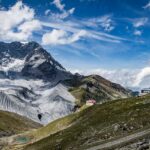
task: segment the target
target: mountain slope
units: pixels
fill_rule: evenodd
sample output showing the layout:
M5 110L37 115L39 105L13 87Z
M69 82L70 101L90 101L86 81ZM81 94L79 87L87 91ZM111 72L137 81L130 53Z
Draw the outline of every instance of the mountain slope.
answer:
M74 75L64 69L64 67L51 56L42 46L35 42L24 43L16 42L8 43L0 42L0 109L16 113L29 118L33 120L42 124L46 124L56 119L72 113L75 109L74 110L75 105L81 106L85 104L86 100L92 98L96 99L100 103L110 100L115 100L115 99L128 97L131 95L130 91L124 88L117 84L111 82L99 76L89 76L87 77L78 75Z
M24 66L22 70L22 74L25 76L32 78L34 78L43 79L47 81L48 80L57 82L64 79L72 75L64 69L50 54L39 45L39 46L32 50L27 56L25 60L25 62Z
M53 150L57 149L61 149L65 150L70 149L74 149L81 150L105 143L105 142L110 141L114 139L118 139L131 134L137 132L141 131L145 129L150 128L150 119L146 119L150 117L149 111L150 109L150 97L148 94L147 96L125 99L127 100L119 100L99 105L96 105L82 111L58 120L56 125L59 125L59 122L65 121L66 119L70 120L70 125L65 129L57 132L53 134L50 132L47 132L47 137L44 138L38 141L28 145L24 147L24 150L49 150L49 146ZM45 129L45 130L49 131L46 129L52 125L50 123ZM41 133L41 129L36 131ZM42 130L44 131L44 128Z
M66 80L63 82L67 85L70 86L69 91L75 96L76 100L79 105L85 104L86 100L91 99L91 98L97 100L97 102L98 102L102 103L106 101L113 100L121 98L126 98L131 96L132 94L132 92L131 91L124 88L118 84L113 83L107 80L100 76L96 75L91 75L89 76L74 76L74 78Z
M14 78L12 77L16 78L16 75L22 75L26 77L42 79L53 80L55 76L56 77L62 75L62 78L68 75L69 76L70 75L54 58L44 49L37 43L35 42L31 42L24 44L17 42L8 43L0 42L0 68L1 72L8 73L4 75L6 76L4 77ZM57 80L58 83L59 79L59 77Z
M41 127L41 125L35 122L33 122L33 121L21 116L14 113L12 113L4 111L0 111L0 138L5 136L9 136L15 134L16 134L34 129Z
M70 94L65 86L59 83L60 80L63 80L72 76L71 73L67 72L51 55L36 42L31 42L24 44L18 42L6 43L0 42L0 58L1 56L0 65L0 109L9 111L14 112L27 117L35 121L43 124L47 124L48 122L68 114L73 110L74 104L74 97ZM42 117L40 120L38 117L39 113Z

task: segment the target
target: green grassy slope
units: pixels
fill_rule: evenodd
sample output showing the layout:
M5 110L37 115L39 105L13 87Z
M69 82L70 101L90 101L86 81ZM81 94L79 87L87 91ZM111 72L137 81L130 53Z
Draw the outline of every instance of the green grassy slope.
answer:
M0 137L8 136L19 133L30 130L30 129L37 128L41 127L41 125L30 120L26 118L21 116L14 113L12 113L4 111L0 111Z
M24 150L62 150L73 149L82 150L95 145L98 143L102 143L115 138L124 136L146 128L150 128L150 112L149 114L150 108L150 95L134 98L130 98L123 100L118 100L110 102L101 105L97 105L88 108L82 111L58 120L54 123L49 125L44 129L37 130L37 134L42 134L45 129L45 134L48 136L38 141L28 145L24 147ZM48 130L50 131L52 125L55 128L59 122L64 122L62 121L71 123L71 125L65 129L55 133L51 135L51 132L47 132Z
M27 144L30 143L34 143L34 142L44 138L48 136L56 133L69 127L73 124L74 124L78 119L79 121L80 113L75 113L70 115L69 115L65 117L58 119L55 121L54 121L46 126L39 128L35 130L30 130L26 132L24 132L20 134L18 134L12 137L12 136L7 138L5 141L0 142L0 146L2 143L4 150L10 150L8 149L15 150L22 150L22 147Z
M126 98L130 96L131 96L131 91L129 91L124 88L118 84L113 83L107 80L100 76L96 75L89 75L91 76L82 77L80 78L75 76L73 79L70 79L63 82L70 87L69 92L70 90L71 94L75 96L78 105L83 105L87 99L91 99L92 98L96 100L98 101L96 102L102 102L110 100L112 100L120 98Z
M63 118L61 118L49 124L48 125L37 130L29 133L28 135L33 137L34 142L35 141L43 138L44 137L45 137L51 134L57 133L59 131L69 127L70 126L79 119L79 115L77 112L76 114L72 114Z

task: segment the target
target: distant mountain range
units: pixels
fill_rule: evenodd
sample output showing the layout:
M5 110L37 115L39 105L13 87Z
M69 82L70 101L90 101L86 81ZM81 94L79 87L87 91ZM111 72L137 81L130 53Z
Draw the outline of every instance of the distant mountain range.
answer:
M0 42L0 109L19 114L27 117L35 121L43 124L47 124L51 121L71 113L71 112L75 111L75 106L80 107L85 104L86 100L90 99L94 99L99 103L120 98L130 97L132 92L129 90L122 87L121 85L113 83L97 75L86 76L82 76L78 74L73 74L69 72L48 53L42 46L35 42L31 42L24 44L19 42L15 42L9 43Z

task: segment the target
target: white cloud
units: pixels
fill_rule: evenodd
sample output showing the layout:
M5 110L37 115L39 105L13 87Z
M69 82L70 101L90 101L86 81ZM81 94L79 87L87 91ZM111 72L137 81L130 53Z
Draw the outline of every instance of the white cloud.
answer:
M71 70L72 73L77 73L75 72L85 75L89 75L94 74L99 75L113 82L118 83L125 87L128 87L133 89L134 88L133 85L134 81L136 77L136 75L138 71L138 70L121 69L111 70L103 69L99 68L98 69L82 70Z
M14 41L16 40L25 42L32 39L33 41L33 33L38 31L41 34L43 34L42 41L44 43L52 43L65 44L69 44L75 42L79 40L83 37L87 39L94 39L107 42L113 42L118 43L127 39L125 39L115 36L103 32L97 31L95 31L95 28L87 29L86 28L85 30L86 26L82 21L83 20L72 20L68 21L64 20L63 19L74 13L75 9L76 8L72 8L68 10L65 10L65 5L64 3L63 5L61 1L55 1L55 6L57 3L57 9L58 7L61 11L62 9L61 13L52 13L49 9L45 11L46 16L47 15L51 15L54 19L54 20L50 18L50 22L43 22L39 20L35 19L35 10L27 6L21 1L19 1L13 6L8 9L0 10L0 22L0 40L7 41ZM105 30L109 31L113 29L112 21L111 16L107 15L103 16L98 19L95 19L95 23L101 25ZM56 31L57 29L57 34L61 34L56 38L54 39L57 41L53 42L51 39L47 38L53 36ZM49 34L49 31L55 31L55 32L50 32ZM61 36L62 32L63 30L63 36L62 34ZM86 21L85 19L84 22L86 22ZM91 21L87 20L89 22Z
M84 38L88 39L94 39L102 41L111 42L119 42L126 39L115 36L101 32L98 32L93 29L86 29L84 28L86 27L84 23L83 22L79 20L69 21L64 21L63 19L74 13L75 9L76 8L72 8L68 10L65 10L65 4L62 4L62 2L57 0L58 1L55 0L53 4L57 5L57 6L61 11L61 13L52 13L49 9L45 11L45 15L50 15L55 19L51 19L50 22L43 22L39 20L35 19L35 10L27 6L21 1L19 1L13 6L8 9L0 10L0 40L7 41L16 41L14 40L26 42L27 41L33 39L33 33L38 31L41 33L39 34L44 33L43 37L42 39L43 43L48 43L47 40L48 35L52 36L51 35L51 31L49 34L50 29L56 31L53 29L59 30L63 30L63 37L57 39L58 43L61 44L67 44L75 42L79 40L84 36ZM99 18L97 23L102 24L101 26L106 30L108 31L112 30L113 26L109 24L111 24L112 20L111 22L110 16L107 15L100 18ZM82 29L84 29L84 33ZM49 30L47 29L48 26ZM46 33L47 31L48 30L48 33Z
M141 36L142 35L142 31L138 29L140 29L142 27L147 25L148 24L148 20L150 20L146 17L141 18L129 19L127 20L130 21L132 24L134 28L134 30L133 34L137 36Z
M69 44L77 41L82 37L86 35L86 31L82 30L76 33L70 35L66 32L62 30L58 30L54 29L54 30L48 33L44 34L42 38L42 42L44 45L48 45L52 44L56 45L57 44Z
M64 9L65 5L61 3L61 0L54 0L53 3L54 5L55 3L55 5L60 11L64 11Z
M51 13L51 18L56 19L54 20L59 19L64 19L68 17L74 13L75 9L76 8L72 8L68 10L65 9L65 5L64 3L63 5L61 0L55 0L51 3L53 4L62 12L60 13Z
M67 11L63 11L62 13L54 13L50 12L52 13L50 14L52 19L56 20L57 19L64 19L68 17L74 13L75 9L76 8L73 8Z
M0 11L0 18L1 22L0 25L0 29L7 30L12 29L10 28L14 27L19 24L25 20L29 21L30 20L34 17L34 10L22 4L21 0L20 2L18 2L12 7L7 11L6 9L6 11L4 10Z
M134 33L134 35L140 36L142 33L143 32L139 30L135 30Z
M110 15L106 15L104 16L103 16L97 20L98 24L99 22L100 24L104 29L104 30L109 32L110 31L111 31L115 28L113 24L115 23L113 22Z
M108 34L104 34L100 32L89 31L87 35L88 38L91 38L102 41L115 43L119 43L123 40L124 40L126 39L122 39L116 36L112 36Z
M0 40L9 41L20 41L24 42L27 41L27 40L31 34L27 34L22 32L14 32L10 30L6 32L1 32L0 35Z
M36 20L33 20L25 22L18 27L18 30L22 32L26 33L30 32L28 33L32 33L32 31L41 29L41 25L40 21Z
M143 26L148 22L148 18L144 17L145 18L141 18L135 19L133 21L133 26L137 28Z
M150 9L150 1L142 8L146 9Z
M79 25L77 21L74 22L68 22L70 23L66 22L42 22L41 24L46 27L49 27L53 29L61 30L75 34L79 32L85 27L81 25L79 21ZM122 41L127 41L129 40L116 36L115 36L105 33L99 31L99 32L93 30L83 29L86 31L86 35L85 38L94 39L107 42L120 43Z
M130 88L134 90L135 89L141 89L146 87L150 87L150 67L145 67L141 69L124 69L114 70L98 69L82 70L74 69L76 70L71 70L72 73L79 73L84 75L88 75L95 74L99 75L113 82L118 83L126 87Z
M46 16L50 14L51 12L50 8L49 10L48 8L45 12L45 14Z
M112 15L106 14L108 15L100 16L102 17L92 18L88 20L82 21L83 24L87 26L92 27L92 26L95 27L100 27L104 29L104 30L108 32L112 31L115 27L115 23L112 19Z
M141 83L142 83L144 79L148 76L150 76L150 67L146 67L144 68L138 73L134 82L134 86L139 86L140 84ZM148 85L149 87L149 82L147 83Z
M20 1L15 4L15 5L11 7L7 10L0 10L0 21L1 19L0 26L0 40L9 41L15 40L24 41L28 40L32 34L33 31L39 29L40 27L40 23L39 21L34 19L34 14L35 16L34 10L25 5Z
M69 14L73 14L75 10L75 8L72 8L68 10Z

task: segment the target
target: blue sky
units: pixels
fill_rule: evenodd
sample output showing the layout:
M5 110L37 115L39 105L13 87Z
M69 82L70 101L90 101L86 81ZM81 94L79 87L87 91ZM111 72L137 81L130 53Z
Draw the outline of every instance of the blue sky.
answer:
M101 70L106 70L110 73L113 70L140 70L139 73L150 65L150 0L31 0L25 0L21 1L11 0L0 0L0 40L8 42L13 41L20 41L24 42L31 41L37 41L44 47L67 69L73 71L85 72L99 70L101 75Z

